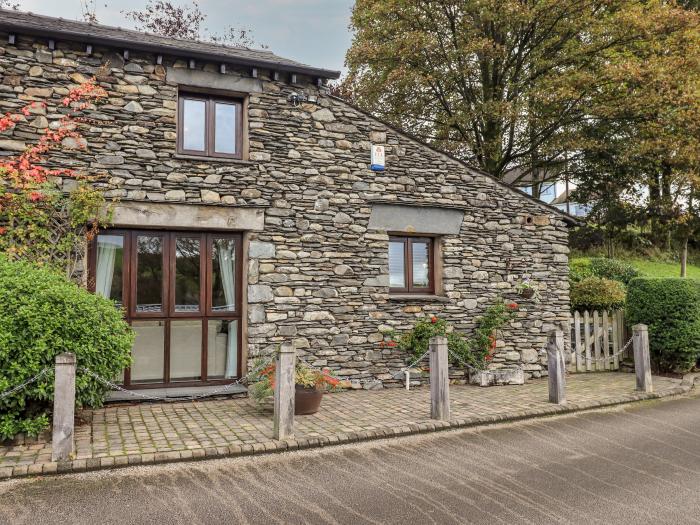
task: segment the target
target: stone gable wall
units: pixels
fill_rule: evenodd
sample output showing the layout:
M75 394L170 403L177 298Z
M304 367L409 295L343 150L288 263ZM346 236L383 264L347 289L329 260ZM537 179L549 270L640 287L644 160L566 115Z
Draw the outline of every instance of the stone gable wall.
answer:
M66 139L66 153L56 153L55 162L69 161L74 168L96 174L107 196L123 200L263 208L265 215L265 231L249 233L247 346L251 356L291 338L315 365L327 365L340 373L397 384L393 374L408 362L404 351L380 345L385 329L407 330L418 317L429 314L444 317L458 329L469 333L480 313L499 296L518 300L513 286L526 274L541 285L541 303L521 301L520 317L501 334L492 367L521 363L527 375L538 376L544 372L544 357L538 354L551 327L568 321L568 255L566 227L559 215L393 130L314 87L310 79L299 77L304 86L270 80L272 71L259 71L260 92L251 93L248 99L249 156L247 161L210 161L176 156L176 84L167 80L167 66L187 70L187 61L164 56L162 65L156 65L155 56L132 51L126 63L117 51L96 47L91 55L84 53L85 45L58 41L54 52L42 41L19 35L15 45L7 45L7 35L0 35L0 109L3 113L48 96L52 102L47 109L35 108L31 117L11 134L0 134L0 154L16 152L59 118L60 100L71 86L97 74L110 99L90 113L91 122L84 131L88 150L76 151L74 139ZM460 233L441 237L443 297L432 300L393 300L388 295L388 233L367 229L373 202L456 208L465 211ZM386 144L388 170L382 175L368 170L371 143ZM303 91L318 96L318 103L293 107L287 96ZM226 76L250 78L249 71L227 67ZM197 69L218 73L218 64L197 64Z

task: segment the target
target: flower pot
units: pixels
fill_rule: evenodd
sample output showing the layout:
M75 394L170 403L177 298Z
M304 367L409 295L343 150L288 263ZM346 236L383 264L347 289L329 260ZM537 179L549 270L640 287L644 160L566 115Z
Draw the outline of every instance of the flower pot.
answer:
M528 299L532 298L535 294L535 289L533 288L526 288L520 291L520 295L525 298Z
M319 409L322 399L323 391L315 388L306 388L301 385L296 385L295 398L295 415L308 415L316 413Z

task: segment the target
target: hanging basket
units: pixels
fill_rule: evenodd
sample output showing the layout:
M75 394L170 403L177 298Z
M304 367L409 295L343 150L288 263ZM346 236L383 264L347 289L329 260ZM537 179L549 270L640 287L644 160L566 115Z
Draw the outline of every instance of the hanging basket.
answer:
M522 289L519 293L519 295L526 299L529 299L535 296L535 289L533 288L524 288L526 289Z

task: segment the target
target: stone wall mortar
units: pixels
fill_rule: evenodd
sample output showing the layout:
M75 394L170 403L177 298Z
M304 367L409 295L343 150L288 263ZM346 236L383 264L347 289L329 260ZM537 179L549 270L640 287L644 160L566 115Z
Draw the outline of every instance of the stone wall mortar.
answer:
M52 156L52 161L98 176L97 184L108 197L127 201L201 203L217 206L252 206L265 208L265 231L250 234L248 348L251 356L292 338L317 366L328 366L343 375L379 379L388 385L398 384L393 374L408 362L405 352L381 345L386 329L407 330L420 315L439 315L467 333L474 328L475 320L498 296L518 300L513 287L525 274L541 285L541 303L523 302L518 318L501 334L492 367L521 365L530 377L546 373L544 359L536 352L544 346L548 329L568 321L568 230L558 214L390 128L316 88L308 78L302 86L270 80L271 71L259 71L264 91L248 96L249 160L232 162L185 158L176 155L176 111L178 86L166 80L166 67L188 68L186 60L166 57L157 66L153 55L132 52L126 63L117 51L96 46L89 56L82 44L59 42L51 52L45 42L20 35L14 46L0 33L0 112L12 111L31 101L51 97L48 109L34 108L31 116L11 133L0 134L0 154L15 153L61 116L61 101L70 87L96 74L109 95L108 101L89 112L91 122L83 127L88 150L77 150L69 138L65 150ZM444 295L449 301L392 301L388 293L387 233L367 229L373 202L459 208L465 211L460 234L441 237ZM379 175L368 170L370 144L385 144L387 153L387 171ZM319 97L316 104L290 105L288 95L302 90ZM217 73L218 64L196 64L196 68ZM246 70L228 67L226 75L249 75ZM536 224L524 223L527 216L537 217Z

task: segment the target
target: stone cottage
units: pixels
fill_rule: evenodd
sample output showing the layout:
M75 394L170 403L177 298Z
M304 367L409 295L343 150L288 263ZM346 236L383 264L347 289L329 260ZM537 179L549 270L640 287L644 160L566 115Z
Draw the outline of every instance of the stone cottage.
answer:
M88 114L93 123L84 131L88 150L57 153L54 161L70 158L73 167L97 176L106 196L116 199L112 228L103 230L88 251L86 285L121 304L136 333L133 365L122 378L126 388L207 386L230 382L244 373L250 357L290 340L308 361L362 381L374 380L388 386L401 384L395 373L409 361L405 351L381 344L388 329L408 330L419 317L437 315L468 334L480 314L501 296L522 303L518 318L502 332L491 367L517 366L535 378L546 372L541 351L548 331L569 318L567 225L570 217L394 129L329 94L327 83L339 73L308 66L263 51L228 47L0 9L0 112L10 111L34 100L49 100L49 107L0 137L0 155L16 154L60 116L54 110L70 87L96 75L109 99ZM541 301L519 301L515 285L528 276L538 286ZM384 171L370 170L370 152L382 145L386 156Z

